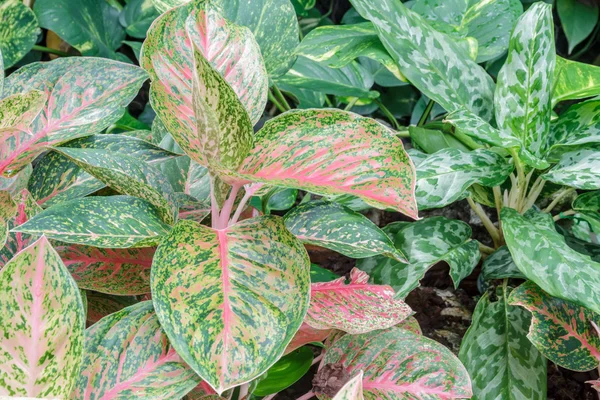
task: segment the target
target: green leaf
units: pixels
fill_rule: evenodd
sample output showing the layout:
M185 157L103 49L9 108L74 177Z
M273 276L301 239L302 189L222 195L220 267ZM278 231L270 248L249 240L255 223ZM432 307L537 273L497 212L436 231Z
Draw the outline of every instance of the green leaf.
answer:
M13 199L10 193L6 191L0 191L0 250L4 247L8 237L8 224L11 219L17 214L18 208L16 203Z
M255 136L255 145L237 173L250 181L267 183L271 185L297 188L323 195L348 193L359 197L372 206L380 208L392 208L415 218L417 214L413 193L414 171L400 140L393 136L390 130L373 120L352 113L336 110L305 110L287 112L266 122L264 126Z
M42 110L47 100L46 94L36 89L26 93L21 93L12 95L0 100L0 143L10 136L14 135L16 130L26 130L32 122Z
M129 0L121 12L119 19L121 25L125 27L128 35L136 38L143 39L146 37L146 32L154 20L160 15L154 6L152 0Z
M585 98L595 96L600 94L600 67L565 59L557 56L556 59L556 66L554 80L554 89L552 95L552 100L553 104L566 100L572 100Z
M134 197L126 196L112 196L110 197L90 197L64 202L49 208L39 213L24 224L17 227L12 231L33 234L44 234L53 239L59 240L63 242L107 248L121 248L153 246L160 241L161 236L166 234L171 227L161 221L157 209L147 202Z
M597 5L588 5L576 0L557 0L556 5L561 24L569 45L568 52L570 55L574 48L591 34L598 20L599 11Z
M373 78L369 72L357 62L353 61L343 67L337 68L332 68L328 66L323 62L317 62L301 56L296 59L295 64L286 74L276 79L277 85L287 86L302 89L320 92L338 96L349 96L363 98L377 98L380 93L370 90L374 82Z
M600 189L600 152L596 149L584 149L569 152L562 154L558 163L548 172L542 175L543 178L554 183L569 186L580 189L589 190Z
M175 349L190 366L219 393L261 375L280 357L298 329L306 312L309 298L309 259L301 243L286 230L282 219L275 217L260 217L240 222L223 230L217 231L190 221L180 221L158 247L154 258L151 276L152 297L161 324Z
M572 209L576 211L600 211L600 190L597 191L587 192L579 195L572 203Z
M156 168L136 158L122 154L99 149L80 149L61 147L54 149L64 155L88 173L120 193L140 198L155 206L164 222L171 225L175 222L178 209L175 199L174 191L164 175Z
M279 392L287 388L292 385L308 372L314 358L313 351L307 347L302 347L284 356L280 359L261 377L253 393L256 396L265 396Z
M92 291L86 291L87 306L87 321L89 325L92 325L108 315L114 313L138 302L137 297L119 296L109 295Z
M322 200L304 203L296 207L284 216L286 228L304 243L324 247L352 258L365 258L381 254L399 261L406 261L404 256L395 248L390 238L365 216L339 204Z
M498 287L494 302L486 292L478 303L473 315L473 320L461 343L459 357L471 376L474 398L481 400L505 399L526 400L546 400L546 360L526 337L531 318L528 312L519 307L509 305L507 300L508 294Z
M459 141L453 136L438 130L427 129L415 126L409 126L409 131L412 142L425 152L431 154L446 148L456 148L465 151L470 151L470 148L466 147L463 143Z
M417 166L417 175L416 196L419 209L440 208L452 203L464 197L463 195L470 186L477 183L486 186L492 187L503 183L513 170L513 165L509 164L505 158L494 152L486 149L478 149L468 152L452 148L448 148L439 151L429 156Z
M0 50L3 61L0 65L2 70L12 67L30 51L35 44L40 31L36 17L32 10L21 1L17 0L3 0L0 4L0 31ZM0 96L2 93L2 86L0 83Z
M85 312L79 291L74 281L58 256L45 237L41 238L22 251L6 264L0 273L0 301L2 305L0 309L0 334L3 339L0 344L0 395L9 397L68 398L74 385L82 359L85 323Z
M494 100L496 121L499 129L511 134L520 140L523 146L527 150L535 157L539 157L543 149L543 145L549 132L551 111L551 98L556 56L551 5L541 2L537 2L530 7L519 19L511 35L507 60L498 75Z
M596 368L600 362L600 339L594 326L600 325L600 316L574 303L549 296L531 281L527 281L512 292L509 298L510 304L522 306L532 313L532 323L527 336L542 354L553 362L567 369L577 371L588 371Z
M311 263L310 272L311 283L326 282L334 280L339 278L340 276L327 269L321 267L315 264Z
M600 268L600 263L592 261L590 258L572 249L565 243L565 239L554 229L554 222L551 216L547 214L531 211L522 216L514 210L509 208L504 208L501 213L501 217L505 239L514 261L524 275L542 288L549 295L571 301L588 308L596 313L600 313L600 278L597 272Z
M399 297L404 298L411 291L419 285L419 281L430 267L441 261L446 261L450 266L450 273L456 288L460 282L473 271L480 258L479 246L477 241L470 239L472 232L469 225L461 221L447 219L443 217L433 217L406 224L390 224L384 229L392 238L396 247L407 256L409 263L402 263L392 259L379 256L357 261L357 267L369 274L375 283L391 285Z
M180 398L201 382L200 378L183 361L169 343L159 323L150 301L146 301L131 306L105 317L87 330L83 360L74 393L72 398L76 399L98 398L148 398L161 399Z
M463 107L487 121L492 118L493 81L484 69L471 60L463 48L448 36L433 29L421 16L410 10L400 2L392 0L383 0L375 2L367 0L352 0L351 2L360 14L373 22L385 47L396 61L403 75L416 87L428 97L440 104L447 111L451 112Z
M342 363L345 369L351 376L363 370L363 390L366 398L375 398L382 397L393 400L413 398L434 400L468 398L472 395L468 373L457 358L447 348L432 340L399 328L391 328L358 335L346 335L335 341L325 354L322 364ZM326 396L318 395L319 399L324 400Z
M479 141L483 142L492 146L496 146L504 148L521 148L521 143L518 139L504 131L496 129L487 122L471 112L463 108L449 114L444 117L444 121L454 125L457 130Z
M125 39L125 30L118 22L119 11L106 1L82 0L78 2L77 7L73 7L69 0L40 0L35 2L33 8L41 27L54 31L65 41L78 50L85 56L94 56L119 59L115 52L121 45L121 41Z
M481 276L483 280L489 280L511 278L526 279L524 275L522 274L513 260L509 250L507 246L501 246L494 252L487 257L483 262Z

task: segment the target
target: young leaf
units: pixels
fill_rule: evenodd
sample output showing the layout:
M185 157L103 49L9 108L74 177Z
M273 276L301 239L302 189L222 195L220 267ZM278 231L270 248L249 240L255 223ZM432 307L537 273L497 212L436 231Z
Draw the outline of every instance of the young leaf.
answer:
M526 311L518 307L509 305L507 299L508 295L499 287L496 301L491 301L489 293L485 293L478 303L474 312L472 324L462 340L459 356L471 376L474 398L483 400L500 398L507 399L546 400L546 360L529 341L526 336L531 318Z
M536 158L541 155L542 148L549 131L551 111L551 92L553 85L556 52L555 48L551 5L543 2L537 2L530 7L519 19L511 35L507 61L499 72L494 100L496 121L500 129L510 133L520 140L524 148Z
M444 109L451 112L463 107L487 121L492 119L494 83L484 69L471 60L465 51L453 39L435 30L420 16L400 2L392 0L383 0L375 2L366 0L351 0L352 3L361 16L373 22L381 40L388 51L397 62L402 73L408 80L429 98L440 104Z
M350 282L345 285L345 278L342 277L330 282L316 283L311 284L311 301L305 320L307 324L316 329L338 329L351 334L357 334L364 333L379 329L386 329L399 323L411 314L413 310L401 300L394 298L395 294L390 286L368 284L369 276L365 273L355 268L350 272Z
M303 322L299 329L295 334L293 338L287 347L284 354L287 354L307 344L315 342L321 342L327 338L332 331L331 329L315 329L305 322Z
M430 267L440 261L446 261L450 266L450 274L456 287L467 276L471 273L479 261L480 253L477 241L470 239L472 233L469 225L460 221L447 219L443 217L432 217L408 224L399 226L398 230L392 231L395 227L393 223L384 229L393 239L395 246L407 256L409 263L405 264L382 256L378 256L357 261L357 267L370 275L375 283L390 285L397 292L396 296L402 298L419 285L419 281Z
M219 393L232 387L249 381L262 374L280 357L300 326L309 303L309 259L300 242L286 230L281 218L267 216L242 221L226 229L217 231L190 221L180 221L158 247L152 266L151 281L153 301L161 324L175 349L188 364Z
M598 326L600 322L600 316L576 304L550 296L543 291L531 281L527 281L511 292L509 299L510 304L522 306L532 313L532 323L527 336L540 352L553 362L567 369L577 371L588 371L597 367L600 362L600 339L594 325Z
M352 375L363 369L364 374L362 382L364 395L368 398L408 399L409 398L439 400L449 398L458 399L471 397L470 379L467 372L459 361L447 348L432 340L398 328L391 328L358 335L346 335L335 341L325 354L322 364L342 363L348 373Z
M122 295L138 295L150 292L150 269L155 250L154 248L119 249L105 249L73 244L58 244L54 247L80 288L109 294Z
M419 209L440 208L462 198L466 190L473 184L479 184L492 187L504 182L513 169L513 165L509 164L506 159L495 152L485 149L478 149L468 152L452 148L448 148L439 151L429 156L417 166L417 176L416 195Z
M46 209L24 224L14 228L12 232L22 232L30 234L44 234L51 238L64 242L106 248L118 248L143 247L155 245L160 241L160 237L168 232L170 227L161 220L157 209L146 201L130 196L113 196L109 197L90 197L65 202Z
M11 67L26 55L36 43L37 38L40 33L36 16L28 6L17 0L5 0L0 3L0 20L2 23L0 26L0 49L3 60L0 64L0 68L3 70ZM0 83L0 96L2 93L2 88Z
M417 213L413 192L414 184L414 171L411 163L403 148L401 141L394 137L387 128L373 120L340 110L305 110L288 112L268 121L256 135L254 147L242 164L239 174L246 179L278 186L293 187L321 194L353 194L372 206L380 208L392 208L416 219Z
M588 5L576 0L557 0L556 5L558 14L566 37L569 45L568 52L570 55L574 48L591 34L597 22L599 13L598 9L598 5Z
M547 214L531 211L522 216L514 209L504 208L501 213L501 217L505 239L514 261L524 275L534 282L550 295L577 303L595 312L600 314L600 278L597 272L600 268L600 263L592 261L590 258L570 248L565 242L565 238L555 231L553 218Z
M309 202L299 205L285 215L284 219L287 229L303 242L327 248L338 252L352 258L364 258L381 254L402 261L406 261L404 256L395 248L390 238L365 216L339 204L322 200Z
M556 66L554 80L554 90L552 94L552 100L553 104L566 100L572 100L590 97L600 94L600 67L565 59L557 56L556 59Z
M364 400L363 391L363 378L364 374L362 370L359 370L357 374L347 382L344 385L333 398L333 400Z
M81 363L85 324L85 314L80 293L74 281L58 256L45 237L41 238L15 256L0 272L0 334L3 339L0 343L0 395L42 398L68 398L75 383L76 375Z
M600 189L600 151L593 149L586 149L570 151L561 155L559 162L548 172L541 176L545 179L560 185L565 185L580 189L589 190Z

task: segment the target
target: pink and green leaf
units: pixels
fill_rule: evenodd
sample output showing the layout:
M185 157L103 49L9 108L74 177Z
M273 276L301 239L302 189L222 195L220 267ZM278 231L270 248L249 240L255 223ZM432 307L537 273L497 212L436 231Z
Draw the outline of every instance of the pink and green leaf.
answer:
M88 326L92 325L108 315L115 313L127 307L137 303L138 301L134 296L120 296L110 295L98 292L90 291L86 291L87 307L87 315L86 319Z
M5 396L48 398L68 398L75 383L76 375L81 363L84 337L85 315L79 289L60 259L45 237L41 238L19 253L5 265L0 274L0 335L3 339L0 343L0 395Z
M4 141L5 136L10 134L12 130L25 130L43 109L47 99L45 93L38 90L32 90L31 92L15 94L0 100L0 142Z
M222 230L215 230L191 221L180 221L158 247L152 264L151 281L153 301L161 324L172 344L184 360L218 393L251 380L263 373L281 356L301 324L309 303L309 261L304 247L285 227L280 217L260 217L246 220Z
M285 351L285 355L300 347L310 343L317 342L321 342L325 340L329 335L332 332L331 329L316 329L312 327L307 323L303 322L299 329L295 334L292 340L287 347Z
M363 391L363 378L364 374L362 370L360 370L343 386L333 398L333 400L364 400Z

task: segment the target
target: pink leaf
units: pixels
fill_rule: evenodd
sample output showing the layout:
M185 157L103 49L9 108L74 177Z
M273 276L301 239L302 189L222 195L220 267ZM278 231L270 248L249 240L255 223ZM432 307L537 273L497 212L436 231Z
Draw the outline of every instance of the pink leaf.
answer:
M287 354L300 347L306 344L313 342L320 342L324 340L328 337L331 332L331 329L316 329L304 322L296 333L294 337L290 343L287 347L284 354Z

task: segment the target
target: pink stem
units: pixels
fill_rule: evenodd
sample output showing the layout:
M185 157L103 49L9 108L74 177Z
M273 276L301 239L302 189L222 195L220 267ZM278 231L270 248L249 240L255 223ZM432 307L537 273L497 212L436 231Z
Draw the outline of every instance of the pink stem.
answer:
M243 186L240 184L233 184L230 193L222 208L219 217L218 215L217 229L225 229L228 225L229 218L239 190Z
M296 399L297 400L307 400L315 396L315 393L313 391L309 391L309 392Z
M253 192L246 191L237 208L233 216L229 222L229 225L232 225L236 223L244 210L245 206L248 201L253 196Z
M262 400L270 400L274 398L278 393L278 392L264 397L263 398Z
M316 363L320 362L324 355L325 354L321 354L315 358L314 359L311 365L315 365Z

